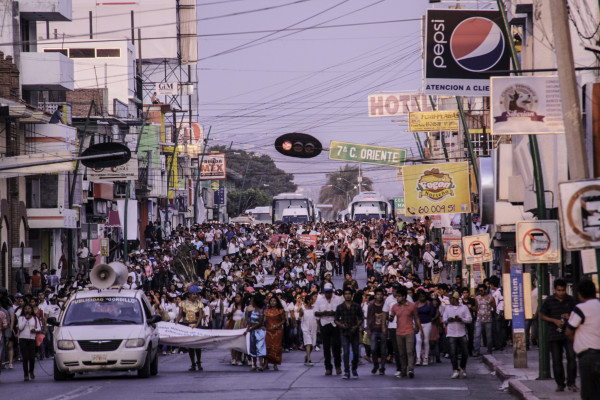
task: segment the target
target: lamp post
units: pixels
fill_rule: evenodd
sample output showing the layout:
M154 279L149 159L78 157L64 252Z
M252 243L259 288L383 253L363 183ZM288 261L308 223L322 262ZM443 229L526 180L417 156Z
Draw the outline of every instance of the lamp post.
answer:
M348 193L357 188L357 187L355 184L353 188L347 191L337 186L330 184L325 186L332 187L346 194L346 205L344 206L348 207L349 203L349 197Z

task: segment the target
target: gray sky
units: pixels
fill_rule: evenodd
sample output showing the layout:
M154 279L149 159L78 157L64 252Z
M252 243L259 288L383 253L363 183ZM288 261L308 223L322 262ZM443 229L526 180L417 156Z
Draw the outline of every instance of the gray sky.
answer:
M212 125L211 144L225 144L267 154L274 158L280 168L295 174L295 182L302 188L313 191L315 198L327 172L337 170L343 163L329 160L326 150L315 159L286 158L275 151L273 144L276 137L287 132L303 132L316 136L327 148L331 140L404 148L417 152L413 135L390 118L368 118L367 113L367 95L379 92L413 92L421 89L421 18L429 4L427 0L220 0L199 0L198 35L338 25L351 26L205 37L199 37L199 122L205 126ZM362 164L364 175L375 181L375 188L388 196L401 195L401 183L395 180L395 168ZM278 8L230 16L226 15L274 6ZM412 21L358 25L370 22L418 19Z

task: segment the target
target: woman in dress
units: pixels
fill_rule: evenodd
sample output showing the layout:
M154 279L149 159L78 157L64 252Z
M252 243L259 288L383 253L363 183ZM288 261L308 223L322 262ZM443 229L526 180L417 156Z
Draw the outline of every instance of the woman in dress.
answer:
M304 301L304 305L299 309L299 313L301 321L301 328L303 337L303 341L306 352L304 365L309 366L313 366L311 359L311 354L312 348L316 345L317 335L317 321L314 314L313 301L313 297L311 294L307 294Z
M183 320L182 324L197 329L204 317L204 306L199 300L198 296L199 288L195 285L188 288L188 298L179 305L179 313L177 318L177 322ZM196 366L199 372L203 370L201 363L201 349L188 348L188 353L190 358L191 364L189 371L196 371Z
M228 318L227 329L242 329L244 320L244 308L243 299L242 295L239 293L234 296L233 303L229 309ZM239 366L243 365L242 358L242 353L235 350L231 350L231 365L235 365Z
M265 369L268 369L268 364L272 362L274 370L278 371L278 365L281 364L283 348L282 346L283 332L283 326L286 320L286 314L280 300L277 296L272 296L269 301L268 307L265 311L266 329L266 348L267 352L265 360Z
M264 358L266 355L265 334L264 321L265 317L263 312L264 302L263 296L258 293L252 297L251 305L246 308L247 331L250 335L250 344L249 355L252 359L252 364L251 371L257 370L262 371L264 368ZM260 362L260 366L256 365Z

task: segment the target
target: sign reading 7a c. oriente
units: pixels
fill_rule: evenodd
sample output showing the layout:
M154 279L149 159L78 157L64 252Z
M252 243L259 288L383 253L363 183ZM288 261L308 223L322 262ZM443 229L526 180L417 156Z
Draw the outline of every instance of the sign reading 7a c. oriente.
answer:
M385 165L398 167L405 165L406 149L391 148L334 141L330 141L329 159L334 160L374 164L379 165Z

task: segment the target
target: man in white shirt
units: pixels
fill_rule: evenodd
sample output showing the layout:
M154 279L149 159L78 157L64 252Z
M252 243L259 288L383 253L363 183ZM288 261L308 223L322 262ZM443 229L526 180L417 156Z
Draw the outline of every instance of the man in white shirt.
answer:
M331 357L332 353L337 375L341 375L341 349L340 332L334 321L335 317L335 312L337 308L343 302L340 297L333 294L333 285L327 282L324 286L324 294L317 299L314 308L314 313L318 320L323 343L324 359L326 370L325 375L332 375L333 366L331 362Z
M490 279L490 284L492 291L491 293L496 305L496 314L493 320L494 342L495 350L503 350L506 344L506 321L504 315L504 300L501 288L499 287L500 281L499 276L492 276Z
M443 321L447 327L446 336L450 346L450 357L453 370L452 379L457 379L461 373L463 378L467 378L466 369L468 354L468 341L466 327L465 325L472 322L472 316L467 306L459 303L460 294L455 291L450 300L450 305L445 308L443 316ZM461 355L460 368L459 373L458 356L459 351Z

